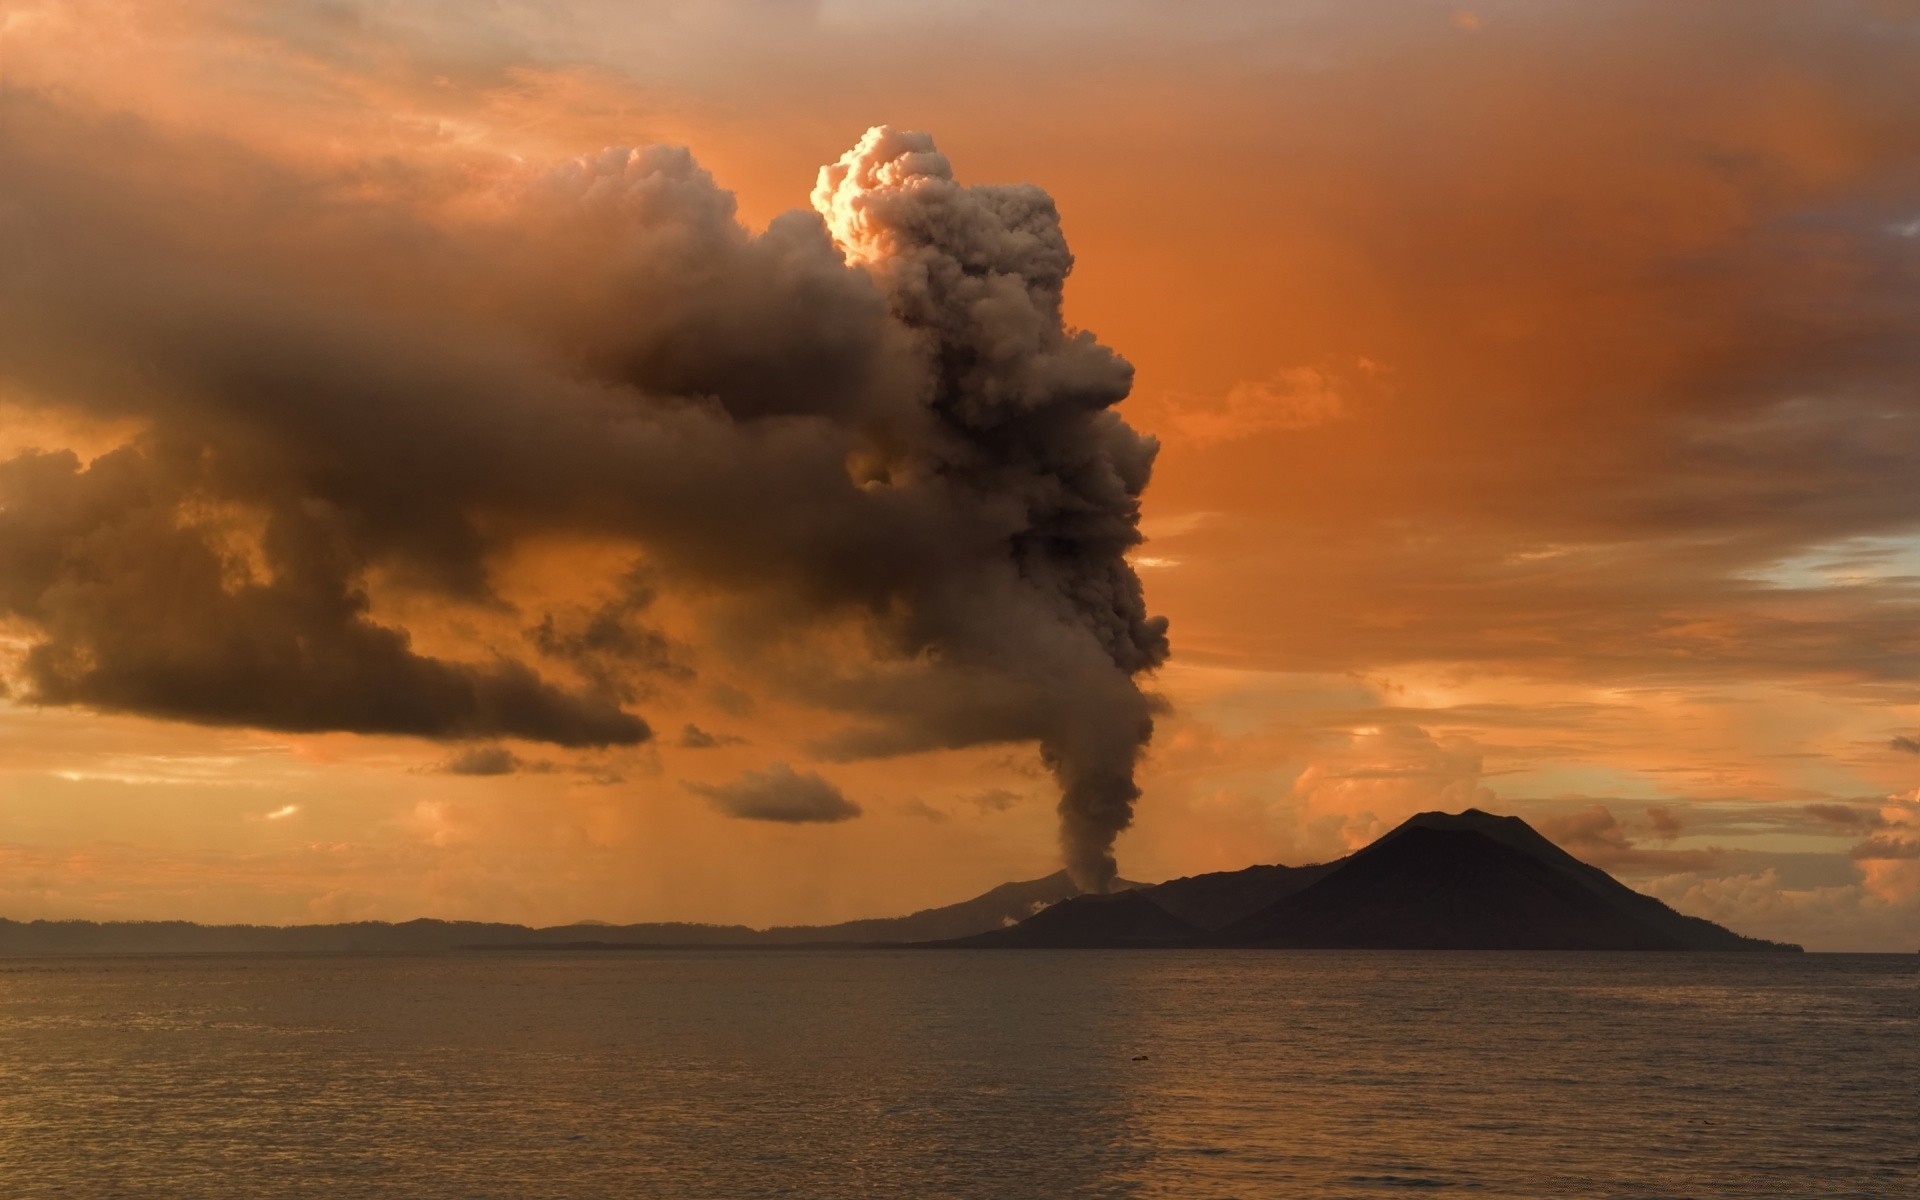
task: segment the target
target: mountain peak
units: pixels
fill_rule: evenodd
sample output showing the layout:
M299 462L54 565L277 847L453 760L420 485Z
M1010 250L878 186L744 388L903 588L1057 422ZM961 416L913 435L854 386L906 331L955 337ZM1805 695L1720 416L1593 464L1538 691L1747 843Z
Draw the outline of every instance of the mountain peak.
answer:
M1419 813L1409 818L1397 828L1416 827L1445 828L1510 828L1516 826L1531 828L1518 816L1495 814L1472 806L1457 813L1434 810Z

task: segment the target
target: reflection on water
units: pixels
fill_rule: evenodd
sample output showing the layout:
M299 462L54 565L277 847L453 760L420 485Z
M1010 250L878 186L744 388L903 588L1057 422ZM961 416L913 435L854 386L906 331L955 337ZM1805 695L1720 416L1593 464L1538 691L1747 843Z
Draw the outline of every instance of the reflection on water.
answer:
M1920 980L1913 957L1183 952L680 952L639 954L36 960L0 961L0 1193L10 1197L543 1197L1320 1197L1466 1193L1476 1196L1920 1196Z

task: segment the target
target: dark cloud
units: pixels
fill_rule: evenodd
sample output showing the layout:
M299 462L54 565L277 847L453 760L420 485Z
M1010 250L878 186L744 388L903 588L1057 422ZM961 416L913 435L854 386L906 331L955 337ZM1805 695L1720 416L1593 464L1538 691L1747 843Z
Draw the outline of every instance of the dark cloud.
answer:
M709 732L692 723L687 723L682 729L678 743L682 749L708 749L727 745L742 744L747 740L736 735Z
M952 819L952 814L945 810L930 804L920 797L910 797L901 807L906 814L937 824L942 824Z
M442 764L439 769L448 774L485 777L510 775L522 770L527 764L522 758L507 748L496 744L472 746L464 749Z
M708 699L725 714L737 717L748 717L755 710L755 702L751 696L737 688L725 683L715 683L707 689Z
M1920 755L1920 739L1903 735L1899 735L1891 739L1888 744L1890 749L1903 753L1909 754Z
M36 623L43 636L25 656L24 675L34 701L141 713L206 723L462 738L510 733L575 747L638 743L649 735L646 723L605 701L556 689L519 662L452 663L414 653L407 632L372 622L358 581L361 562L335 514L319 504L290 508L270 517L259 542L266 578L223 549L217 522L185 523L178 515L192 495L192 467L158 462L153 451L127 446L83 467L71 452L28 453L0 464L0 608Z
M1005 812L1024 799L1019 793L1003 788L990 788L969 795L964 799L983 814Z
M959 804L974 810L974 815L979 816L1005 812L1023 799L1019 794L1006 789L992 788L965 795L959 798ZM921 797L912 797L901 806L905 813L936 823L943 823L952 819L957 815L956 811L931 804Z
M656 589L643 568L635 568L621 582L620 594L591 610L581 610L559 617L549 612L527 634L529 641L543 656L569 664L600 693L629 703L639 697L645 677L656 676L683 681L692 677L692 671L680 660L679 652L664 634L640 623L639 619L656 598Z
M1719 849L1689 850L1649 849L1636 845L1629 832L1605 805L1594 805L1589 808L1539 820L1536 826L1542 834L1579 859L1606 870L1669 874L1712 870L1722 862L1724 855Z
M1680 813L1669 807L1649 807L1646 811L1647 822L1656 839L1668 843L1678 837L1684 828L1684 819Z
M686 783L687 789L706 798L713 807L730 817L786 823L835 823L860 816L862 810L835 786L817 774L796 772L785 762L776 762L763 771L744 773L738 780L724 784Z
M1166 637L1127 561L1156 447L1111 412L1131 384L1131 367L1061 316L1069 256L1052 201L1036 187L962 187L925 135L876 129L820 179L815 213L787 213L756 235L684 149L614 150L485 184L416 164L383 162L307 176L216 141L166 139L131 119L96 121L22 95L0 132L11 183L0 217L0 383L75 415L139 423L139 442L85 467L71 456L26 455L6 464L0 608L40 631L26 670L33 698L203 721L602 745L640 742L648 726L625 709L654 678L687 676L675 647L641 621L659 585L695 587L757 614L763 641L785 644L814 624L863 624L872 662L845 662L794 690L863 719L836 747L863 756L995 742L1036 742L1062 788L1062 843L1076 880L1098 890L1113 876L1112 840L1132 820L1134 764L1151 733L1153 705L1134 680L1166 657ZM478 663L419 656L402 628L377 622L367 592L375 579L442 605L501 606L492 565L521 542L555 535L615 539L641 547L647 566L600 607L550 612ZM460 222L431 216L451 195L470 205ZM578 690L544 678L532 661L578 676Z
M1838 803L1812 803L1803 806L1800 811L1822 823L1855 832L1881 828L1885 823L1877 809Z

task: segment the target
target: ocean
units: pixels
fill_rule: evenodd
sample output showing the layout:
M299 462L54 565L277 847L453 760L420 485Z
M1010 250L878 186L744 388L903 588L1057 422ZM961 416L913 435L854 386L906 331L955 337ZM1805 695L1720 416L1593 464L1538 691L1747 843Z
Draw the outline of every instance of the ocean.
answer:
M0 1195L9 1198L337 1198L1032 1197L1920 1197L1920 956L1316 952L692 951L0 960Z

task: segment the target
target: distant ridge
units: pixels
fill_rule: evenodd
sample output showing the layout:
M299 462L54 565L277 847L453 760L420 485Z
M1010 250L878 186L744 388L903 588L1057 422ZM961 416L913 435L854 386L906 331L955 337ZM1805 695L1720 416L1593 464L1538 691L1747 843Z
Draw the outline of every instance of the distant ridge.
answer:
M983 948L1135 948L1185 946L1366 949L1798 951L1799 947L1744 937L1711 922L1681 914L1559 849L1520 819L1470 809L1460 814L1420 813L1359 852L1332 863L1302 868L1264 868L1178 880L1116 898L1084 896L1067 900L1013 927L949 941L943 946Z
M1064 870L1036 880L1003 884L979 896L960 903L923 910L901 917L865 919L824 926L787 926L768 929L760 938L768 944L861 944L930 941L966 936L985 930L1012 926L1059 902L1081 894ZM1145 886L1126 880L1117 880L1117 892Z
M397 923L375 921L291 926L205 925L188 922L0 921L0 955L169 953L330 952L420 953L469 948L500 949L615 949L692 947L752 948L918 942L954 938L1011 925L1079 892L1063 870L1040 879L1004 884L969 900L898 917L866 919L825 926L785 926L760 931L746 926L687 923L610 924L596 921L540 928L515 924L419 919ZM1123 880L1123 889L1140 886Z

